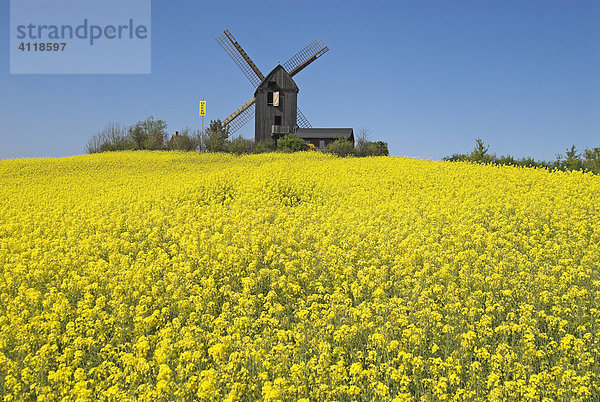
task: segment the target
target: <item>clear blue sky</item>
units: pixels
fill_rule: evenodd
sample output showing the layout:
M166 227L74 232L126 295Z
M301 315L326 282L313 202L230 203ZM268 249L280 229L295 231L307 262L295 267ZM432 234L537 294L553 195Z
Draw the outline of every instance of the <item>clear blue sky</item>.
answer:
M438 159L446 155L471 150L476 136L484 139L495 153L550 159L573 143L581 149L600 145L600 1L381 1L377 2L337 1L277 1L243 2L185 0L153 0L152 5L152 73L148 75L9 75L9 0L0 0L0 55L0 158L81 155L90 136L111 121L128 125L152 115L167 121L169 131L190 127L199 129L198 102L203 96L207 101L207 119L224 118L253 95L252 86L214 39L227 27L265 74L319 36L331 50L297 76L300 107L314 127L366 127L372 131L372 138L387 141L393 155ZM246 137L253 138L252 121L239 132Z

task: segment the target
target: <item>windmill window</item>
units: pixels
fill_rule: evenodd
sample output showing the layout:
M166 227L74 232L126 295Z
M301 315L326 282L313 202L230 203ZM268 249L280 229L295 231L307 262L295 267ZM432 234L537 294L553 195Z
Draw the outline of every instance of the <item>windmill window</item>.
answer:
M325 141L323 140L319 140L319 149L323 150L325 147Z
M282 124L282 116L275 116L274 119L274 125L278 126Z
M267 95L267 105L268 105L272 106L273 104L274 92L268 92Z
M279 91L275 91L277 92L273 92L273 106L279 106Z

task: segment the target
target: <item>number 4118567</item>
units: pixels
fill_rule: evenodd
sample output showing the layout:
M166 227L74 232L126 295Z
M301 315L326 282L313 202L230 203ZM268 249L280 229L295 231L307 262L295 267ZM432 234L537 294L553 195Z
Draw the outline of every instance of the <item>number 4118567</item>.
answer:
M66 43L52 43L21 43L18 49L22 51L29 51L27 52L34 51L64 51L65 47L66 47Z

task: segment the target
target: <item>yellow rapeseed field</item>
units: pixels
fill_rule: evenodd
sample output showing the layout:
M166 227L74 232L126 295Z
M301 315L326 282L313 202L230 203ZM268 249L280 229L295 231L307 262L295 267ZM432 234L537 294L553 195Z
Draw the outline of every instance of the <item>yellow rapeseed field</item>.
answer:
M0 393L5 400L135 400L259 400L587 400L600 398L600 177L580 172L564 172L384 157L343 159L315 153L242 156L139 151L52 159L29 159L0 161Z

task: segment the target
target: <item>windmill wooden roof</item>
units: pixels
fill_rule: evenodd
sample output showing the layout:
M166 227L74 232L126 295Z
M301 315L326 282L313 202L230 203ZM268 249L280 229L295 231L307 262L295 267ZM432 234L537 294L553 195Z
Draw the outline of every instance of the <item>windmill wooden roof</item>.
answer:
M332 139L345 138L352 141L354 137L352 128L298 128L296 133L300 138L307 139Z
M294 91L297 93L299 90L295 82L287 72L283 66L278 65L269 73L259 85L256 90L254 94L256 96L258 92L268 87L270 82L276 82L278 86L282 89L289 89Z

